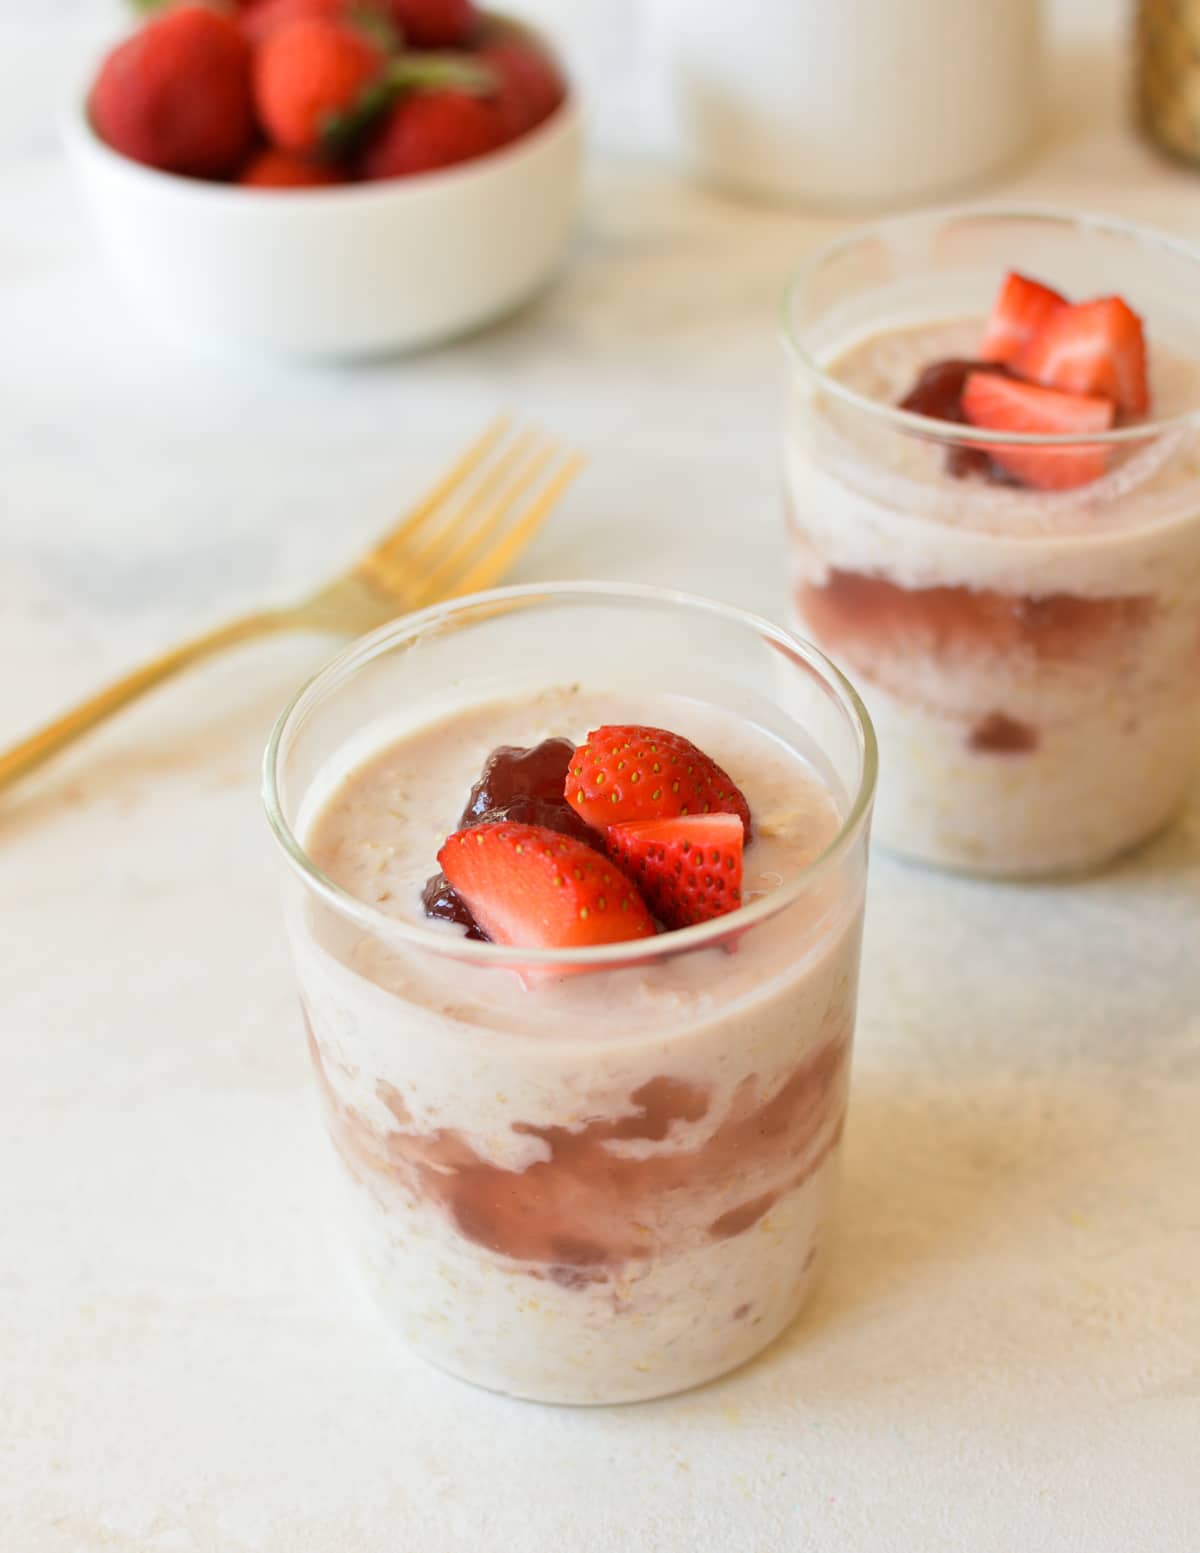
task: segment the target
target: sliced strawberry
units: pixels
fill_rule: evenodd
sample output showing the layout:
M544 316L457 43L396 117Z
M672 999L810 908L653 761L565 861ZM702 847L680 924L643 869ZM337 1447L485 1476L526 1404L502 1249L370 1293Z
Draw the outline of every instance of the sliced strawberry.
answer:
M638 890L613 861L583 843L541 826L504 822L479 825L450 835L437 857L449 881L492 941L500 944L543 949L580 948L653 936L656 927Z
M1019 352L1038 332L1058 309L1066 305L1065 299L1057 292L1017 272L1010 272L1006 275L985 329L979 352L981 360L1011 364Z
M1132 416L1144 415L1149 407L1146 348L1142 320L1117 296L1061 308L1019 352L1013 364L1019 374L1044 385L1067 393L1100 396L1112 400L1118 410Z
M577 750L568 771L565 793L568 802L590 825L604 833L611 824L713 812L734 812L742 819L747 840L751 837L751 817L747 801L729 776L713 760L684 737L662 729L637 725L610 725L594 730Z
M744 832L741 817L732 813L713 813L614 825L606 832L610 852L637 884L654 913L668 930L707 921L738 909L741 904Z
M1114 407L1107 399L1070 394L986 372L970 374L961 400L967 421L976 427L1052 435L1085 434L1108 430L1114 422ZM1105 473L1108 450L1104 445L1081 442L1075 445L1046 448L1011 446L989 446L987 451L995 462L1024 484L1043 489L1063 489L1086 484Z

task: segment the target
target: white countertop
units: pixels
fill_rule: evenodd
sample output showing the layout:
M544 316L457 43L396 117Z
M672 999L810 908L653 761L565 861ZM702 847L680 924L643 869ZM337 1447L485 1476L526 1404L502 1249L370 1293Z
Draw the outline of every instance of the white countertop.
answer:
M797 1327L750 1369L684 1398L607 1412L545 1409L474 1392L396 1351L348 1300L318 1237L321 1139L277 912L274 859L257 803L256 763L275 709L328 644L305 639L249 650L178 685L0 804L0 1547L7 1553L420 1553L642 1549L678 1553L1189 1552L1200 1544L1200 791L1178 827L1107 875L1073 887L1006 887L946 878L875 858L840 1233L827 1278ZM583 575L670 582L782 613L774 317L781 281L797 256L833 223L728 202L630 160L596 165L572 269L545 302L485 336L426 358L352 372L234 367L186 355L146 332L94 257L54 141L51 99L111 10L97 0L9 0L0 16L0 53L10 64L0 113L0 744L180 634L320 576L386 523L472 429L505 405L588 448L591 467L519 573L529 580ZM1200 236L1200 178L1157 161L1125 131L1114 57L1118 2L1059 4L1054 124L1040 157L994 192L1092 205Z

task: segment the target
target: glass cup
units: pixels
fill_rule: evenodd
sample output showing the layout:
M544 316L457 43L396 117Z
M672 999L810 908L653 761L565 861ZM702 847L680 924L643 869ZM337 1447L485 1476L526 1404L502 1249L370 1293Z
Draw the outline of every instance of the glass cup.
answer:
M853 688L819 653L775 625L727 607L656 589L582 584L500 590L410 616L350 646L300 692L279 719L265 758L265 806L286 862L286 912L312 1060L338 1165L336 1223L377 1306L413 1349L453 1373L492 1389L551 1402L608 1403L658 1396L698 1384L747 1360L786 1327L804 1301L829 1225L848 1079L875 764L874 734ZM836 836L796 874L729 916L652 939L575 951L538 951L470 941L440 924L395 918L343 891L305 851L315 817L346 775L405 733L494 702L514 703L576 685L628 696L682 696L769 738L827 788L840 816Z
M935 864L995 875L1034 875L1094 867L1157 831L1175 812L1195 772L1200 733L1200 254L1180 241L1119 222L1066 213L965 209L909 215L862 228L814 254L794 278L786 300L788 367L784 444L791 597L799 626L859 682L879 733L883 766L875 834L890 849ZM979 333L1006 269L1018 268L1078 300L1117 293L1146 320L1154 397L1151 418L1085 439L978 430L901 411L895 404L930 359L976 355ZM1053 492L983 479L995 448L1061 449L1058 458L1099 450L1107 470L1090 484Z

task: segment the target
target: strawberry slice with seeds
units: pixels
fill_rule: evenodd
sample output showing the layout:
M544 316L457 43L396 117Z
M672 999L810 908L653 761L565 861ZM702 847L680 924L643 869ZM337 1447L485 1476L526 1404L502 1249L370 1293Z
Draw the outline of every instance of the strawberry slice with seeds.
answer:
M970 374L964 389L962 405L967 422L977 427L1050 435L1080 435L1108 430L1114 421L1114 407L1108 399L1070 394L986 372ZM1060 490L1083 485L1104 475L1109 451L1103 444L1081 443L1047 448L991 445L986 449L994 462L1025 485L1047 490Z
M541 826L502 822L482 824L451 834L437 855L446 877L492 941L503 945L547 949L587 947L654 936L655 926L638 889L613 861L584 843Z
M663 729L636 725L610 725L594 730L577 750L568 771L565 789L566 801L592 826L604 833L613 824L729 811L741 818L747 841L751 835L751 814L746 799L726 772L688 739Z
M637 884L646 902L667 929L676 929L707 921L738 909L741 904L744 832L741 819L734 813L713 813L609 826L607 837L610 852Z
M1123 414L1143 416L1149 408L1146 347L1142 321L1121 298L1114 296L1062 308L1021 348L1012 365L1020 375L1062 392L1109 398Z
M1034 338L1052 316L1067 303L1058 292L1018 272L1009 272L1005 278L986 326L979 352L980 360L1012 364L1023 347Z

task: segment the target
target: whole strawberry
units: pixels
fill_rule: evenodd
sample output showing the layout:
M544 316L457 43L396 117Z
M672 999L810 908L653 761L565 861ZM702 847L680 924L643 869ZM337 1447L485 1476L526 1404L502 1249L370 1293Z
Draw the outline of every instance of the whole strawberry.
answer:
M345 181L342 173L328 165L301 158L273 148L265 148L257 153L239 174L237 182L244 186L265 189L296 189L335 186Z
M486 45L477 52L477 57L494 71L498 84L495 100L505 124L508 138L512 139L526 133L551 116L565 98L566 90L563 78L553 59L537 45L514 35Z
M204 5L185 4L152 18L143 28L113 50L102 65L90 98L91 119L100 138L126 157L162 170L199 178L222 179L232 174L247 154L254 132L250 49L235 22Z
M381 32L390 27L385 0L250 0L250 4L244 4L239 16L239 25L252 44L259 45L273 32L291 22L314 19L343 20L362 25L377 26Z
M417 48L460 47L467 43L478 26L480 17L473 0L388 0L390 13L403 32L406 43Z
M451 89L413 92L402 98L391 108L363 154L360 170L363 177L370 180L407 176L446 167L482 156L498 148L507 138L503 119L494 100Z
M260 121L277 149L308 157L333 148L369 107L386 73L387 56L375 40L354 26L335 19L308 18L292 22L269 32L257 51L254 64L254 93Z

